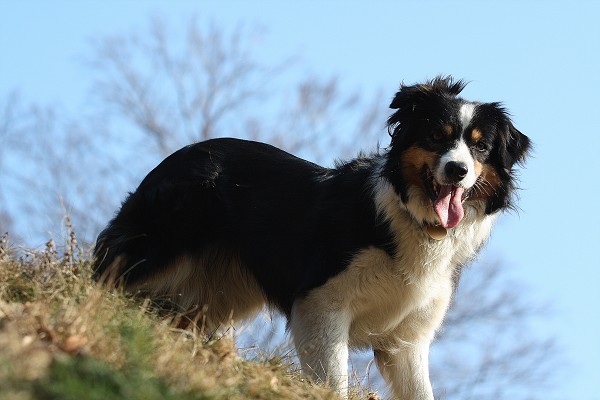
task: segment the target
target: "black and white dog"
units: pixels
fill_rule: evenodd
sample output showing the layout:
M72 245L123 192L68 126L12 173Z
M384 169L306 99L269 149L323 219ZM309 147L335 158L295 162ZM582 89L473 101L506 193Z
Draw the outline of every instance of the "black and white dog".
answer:
M348 348L372 348L377 365L398 399L434 399L428 373L428 351L432 340L445 315L462 266L472 259L487 239L498 212L510 207L515 186L514 165L523 162L530 146L530 140L515 128L501 104L466 101L458 96L466 84L448 77L439 77L426 83L400 87L390 106L396 110L387 120L392 143L385 152L324 168L266 144L233 139L215 139L187 146L168 157L146 176L98 238L95 253L95 277L124 285L126 289L155 299L167 299L210 333L233 320L244 320L256 314L266 304L285 313L304 372L331 384L343 394L348 385Z

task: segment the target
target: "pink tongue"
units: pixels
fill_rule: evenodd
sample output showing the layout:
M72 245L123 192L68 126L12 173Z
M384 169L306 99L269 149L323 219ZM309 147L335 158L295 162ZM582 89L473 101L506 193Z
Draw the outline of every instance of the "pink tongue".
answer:
M443 227L448 228L452 228L459 224L465 214L462 205L462 197L464 189L460 187L455 187L452 185L443 185L440 189L438 197L433 203L434 209L438 216Z

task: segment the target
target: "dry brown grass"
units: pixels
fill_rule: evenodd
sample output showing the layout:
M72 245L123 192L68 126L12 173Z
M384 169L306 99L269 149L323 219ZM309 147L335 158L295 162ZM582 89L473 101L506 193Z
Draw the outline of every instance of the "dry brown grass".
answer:
M246 360L238 356L233 339L225 338L208 342L194 332L178 329L152 311L146 302L130 298L121 293L108 291L91 281L89 263L77 248L75 239L72 235L65 248L58 251L51 240L42 251L17 250L9 246L6 236L0 242L0 399L60 399L77 398L84 389L87 398L104 398L109 394L113 398L224 399L333 399L338 398L328 388L307 382L284 361L277 358L259 361Z

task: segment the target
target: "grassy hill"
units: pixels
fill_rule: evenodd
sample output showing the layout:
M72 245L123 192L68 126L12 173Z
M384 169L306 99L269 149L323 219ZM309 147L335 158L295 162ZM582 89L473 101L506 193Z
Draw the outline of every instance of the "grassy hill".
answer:
M111 292L95 284L90 277L89 261L79 253L73 236L65 248L58 251L52 241L47 243L45 250L35 251L11 248L5 235L0 242L0 399L129 399L337 399L336 395L326 388L306 381L284 359L248 360L239 357L232 338L207 341L192 331L178 329L152 311L147 302L130 298L121 293ZM354 398L366 398L370 396L354 394Z

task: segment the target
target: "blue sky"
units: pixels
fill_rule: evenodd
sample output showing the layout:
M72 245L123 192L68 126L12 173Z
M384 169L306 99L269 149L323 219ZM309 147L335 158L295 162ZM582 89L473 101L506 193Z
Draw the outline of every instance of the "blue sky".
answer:
M145 28L150 16L160 16L176 24L193 15L233 29L238 23L265 28L256 54L268 65L293 56L302 60L302 73L339 76L348 88L371 92L381 89L391 97L401 81L411 83L443 73L472 81L463 93L466 98L488 101L503 101L512 113L515 125L535 142L535 153L521 174L521 212L502 217L485 252L505 260L513 277L522 282L533 299L550 302L554 316L537 328L552 331L560 338L566 355L567 380L557 383L557 394L563 399L599 399L600 320L597 308L600 304L600 264L597 247L600 243L599 185L593 181L600 145L598 98L600 83L600 3L568 1L434 2L325 2L309 1L285 2L205 1L0 1L0 96L17 87L25 99L55 104L74 111L84 102L89 89L89 70L83 61L93 38Z

